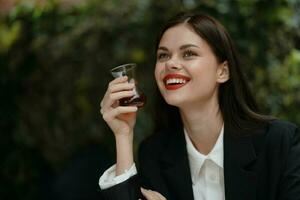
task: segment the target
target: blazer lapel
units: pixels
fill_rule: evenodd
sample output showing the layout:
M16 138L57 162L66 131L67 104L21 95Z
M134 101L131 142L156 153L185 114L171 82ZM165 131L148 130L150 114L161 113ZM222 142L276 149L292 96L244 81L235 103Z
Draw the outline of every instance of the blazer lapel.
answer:
M224 171L225 193L225 200L234 200L247 199L251 200L256 199L256 186L257 174L252 170L251 166L256 160L256 155L252 141L252 136L237 136L239 135L225 126L224 133ZM162 175L164 176L170 190L170 193L175 194L176 199L192 200L194 199L193 194L192 183L186 146L184 135L182 127L177 127L175 131L174 128L170 133L170 142L166 145L165 150L161 157Z
M165 151L161 158L162 170L169 189L170 189L170 193L175 194L176 199L193 200L193 194L191 177L190 172L189 163L187 155L186 145L182 126L176 130L172 130L172 133L170 133L170 143L166 146Z
M251 164L256 160L256 156L252 141L252 136L239 136L231 130L226 128L225 124L224 137L224 174L225 190L225 194L226 200L234 200L247 199L251 200L256 199L256 186L257 174L251 170Z

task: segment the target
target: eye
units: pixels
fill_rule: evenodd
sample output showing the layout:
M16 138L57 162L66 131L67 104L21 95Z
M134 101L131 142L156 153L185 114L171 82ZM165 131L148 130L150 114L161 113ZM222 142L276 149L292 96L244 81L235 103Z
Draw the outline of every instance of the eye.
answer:
M185 58L194 57L192 56L197 56L197 52L196 54L195 52L191 50L187 50L183 52L183 57Z
M169 58L169 54L168 54L164 52L160 52L162 53L158 53L157 56L157 60L167 60Z

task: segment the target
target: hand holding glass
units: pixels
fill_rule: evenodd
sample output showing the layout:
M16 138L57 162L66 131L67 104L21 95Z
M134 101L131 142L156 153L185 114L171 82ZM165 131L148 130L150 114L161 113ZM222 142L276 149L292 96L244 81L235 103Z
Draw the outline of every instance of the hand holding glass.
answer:
M111 69L111 73L114 78L117 78L122 76L126 76L128 77L128 81L135 84L134 93L135 93L132 97L128 97L120 99L119 104L121 106L132 106L143 107L146 102L146 97L139 88L138 88L136 79L135 72L137 65L134 63L128 63L130 64L125 64Z

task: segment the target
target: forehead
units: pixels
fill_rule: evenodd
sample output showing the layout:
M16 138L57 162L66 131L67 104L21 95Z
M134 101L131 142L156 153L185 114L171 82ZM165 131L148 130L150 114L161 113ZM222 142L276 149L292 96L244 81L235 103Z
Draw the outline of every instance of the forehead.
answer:
M163 46L169 48L174 48L179 47L186 44L193 44L199 46L204 45L202 44L206 43L193 29L191 26L185 23L186 24L180 24L170 28L165 31L159 43L159 47Z

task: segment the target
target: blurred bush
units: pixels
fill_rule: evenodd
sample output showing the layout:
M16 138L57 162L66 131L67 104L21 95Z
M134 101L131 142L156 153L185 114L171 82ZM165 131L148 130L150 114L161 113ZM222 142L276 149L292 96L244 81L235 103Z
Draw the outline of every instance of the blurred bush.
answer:
M1 196L12 199L36 199L39 191L39 185L45 171L59 173L70 161L73 155L90 145L100 145L109 150L109 155L113 155L114 144L109 130L99 115L99 102L111 77L108 70L112 67L127 62L137 62L139 66L140 85L148 96L148 105L140 111L136 131L137 142L152 132L153 124L151 117L155 84L152 76L155 62L154 49L156 35L164 22L172 15L183 10L198 10L209 14L220 20L230 32L240 53L244 67L262 110L266 113L300 124L300 61L300 4L298 0L276 0L272 1L260 0L205 0L201 1L189 0L168 0L164 1L148 0L113 1L109 0L0 0L0 86L1 90L0 107L1 180L0 191Z

